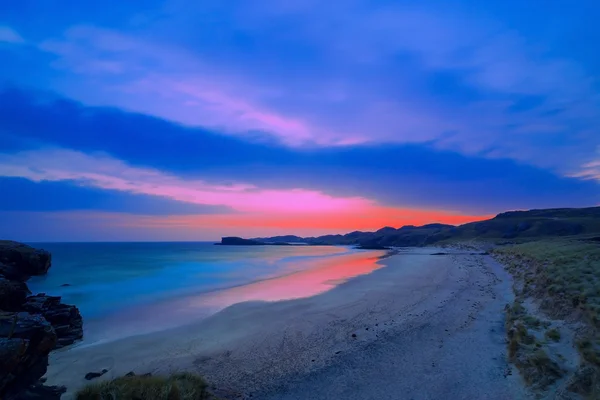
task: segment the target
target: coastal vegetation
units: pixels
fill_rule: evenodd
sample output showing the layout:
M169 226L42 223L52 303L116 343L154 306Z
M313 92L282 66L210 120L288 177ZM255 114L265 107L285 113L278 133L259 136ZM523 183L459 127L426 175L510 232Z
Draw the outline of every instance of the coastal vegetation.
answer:
M78 391L76 395L76 400L107 400L130 399L159 400L201 400L216 399L207 392L207 383L200 377L190 373L178 373L166 377L142 375L138 376L133 374L108 381L91 384Z
M600 399L600 243L597 238L576 236L562 239L547 239L495 248L494 253L514 276L515 303L506 307L506 322L509 358L519 370L527 383L543 390L557 381L556 391L574 392L588 399ZM577 350L574 362L569 363L560 352L571 347ZM547 316L547 321L540 320L540 315Z

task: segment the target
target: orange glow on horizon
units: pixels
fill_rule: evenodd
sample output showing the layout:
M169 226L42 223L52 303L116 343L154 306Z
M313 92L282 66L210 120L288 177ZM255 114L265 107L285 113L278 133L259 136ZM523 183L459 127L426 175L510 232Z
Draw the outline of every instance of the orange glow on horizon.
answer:
M440 223L456 225L488 219L493 215L467 215L438 210L424 210L384 207L370 207L361 212L338 212L301 214L275 213L248 213L193 215L159 216L143 216L113 221L121 226L153 228L209 228L222 227L223 231L248 228L264 228L282 230L286 230L288 234L293 234L295 230L305 230L310 229L340 233L356 230L376 230L386 226L391 226L397 228L407 225L423 225L431 223Z

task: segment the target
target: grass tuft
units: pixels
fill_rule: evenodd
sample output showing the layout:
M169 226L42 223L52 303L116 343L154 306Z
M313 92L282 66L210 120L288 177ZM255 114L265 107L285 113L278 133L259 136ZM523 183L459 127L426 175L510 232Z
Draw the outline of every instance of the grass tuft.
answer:
M580 356L579 369L568 378L567 390L583 395L587 399L600 399L600 245L596 242L580 238L562 239L547 239L513 245L495 249L494 253L499 260L504 263L515 279L515 295L520 299L529 297L539 300L540 309L552 317L582 324L583 328L577 333L580 339L574 344ZM529 383L541 378L541 384L547 384L548 380L534 371L543 371L552 381L561 373L558 365L546 353L536 353L544 347L529 346L517 337L511 337L510 332L517 332L517 325L520 323L532 329L548 328L549 324L537 320L526 315L517 304L507 308L507 332L509 332L509 356ZM545 332L546 341L561 341L561 332L554 327Z
M76 395L76 400L132 400L136 399L145 400L199 400L212 399L211 395L207 391L207 384L201 377L188 373L178 373L167 377L151 376L128 376L122 377L109 381L91 384L78 391Z
M524 352L517 357L515 364L519 369L527 384L531 385L535 385L543 389L550 385L563 376L564 372L560 366L556 362L551 359L545 351L537 347L535 350Z
M551 340L555 342L559 342L561 338L561 336L560 332L557 328L553 328L546 331L545 336L548 340Z

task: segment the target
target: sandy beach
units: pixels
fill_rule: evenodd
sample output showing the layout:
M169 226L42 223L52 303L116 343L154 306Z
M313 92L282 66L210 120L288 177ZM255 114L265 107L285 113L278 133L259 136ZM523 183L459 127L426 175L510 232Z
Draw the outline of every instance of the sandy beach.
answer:
M84 374L108 368L108 372L96 381L117 377L129 372L158 374L182 370L199 373L218 389L221 397L283 400L308 399L519 399L527 398L517 372L507 365L503 307L512 300L511 278L497 262L487 255L474 255L446 249L420 248L406 249L401 253L378 261L382 268L372 269L314 296L284 301L247 301L233 305L207 318L182 327L90 346L80 346L52 353L47 376L49 385L67 385L69 391L64 398L71 398L75 390L85 384ZM155 315L156 322L160 324L161 315ZM449 253L442 255L432 255L437 252Z

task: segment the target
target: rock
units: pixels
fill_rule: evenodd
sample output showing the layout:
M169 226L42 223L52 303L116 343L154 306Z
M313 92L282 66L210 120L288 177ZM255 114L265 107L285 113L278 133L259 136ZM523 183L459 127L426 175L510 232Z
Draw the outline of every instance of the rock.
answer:
M10 280L0 275L0 310L9 311L19 311L30 292L27 286L24 282Z
M28 297L23 305L23 309L28 312L42 315L53 327L57 336L56 348L60 348L71 344L83 337L83 322L82 317L77 307L61 303L61 297L57 296L49 296L44 293Z
M125 377L131 377L135 376L135 373L132 371L128 372L126 375L125 373Z
M250 239L245 239L238 237L222 237L220 245L245 245L243 246L250 245L265 245L265 243Z
M25 281L30 277L36 275L41 275L46 274L51 265L51 257L50 253L44 250L39 250L24 244L12 241L0 241L0 274L11 280Z
M0 241L0 400L58 400L66 390L64 387L44 386L42 376L46 373L49 353L53 349L71 344L82 337L82 319L78 308L60 303L61 298L43 294L32 296L25 282L30 276L46 274L51 263L51 254L43 250L38 250L26 245L10 241Z
M106 369L104 369L100 372L90 372L85 375L85 379L87 380L91 380L99 377L103 375L109 371Z
M50 323L40 316L22 312L16 313L0 312L0 398L4 400L14 399L33 385L46 373L49 353L55 346L57 339L55 332Z
M14 400L60 400L62 395L68 390L65 386L47 386L40 384L35 384L24 391L15 397Z

